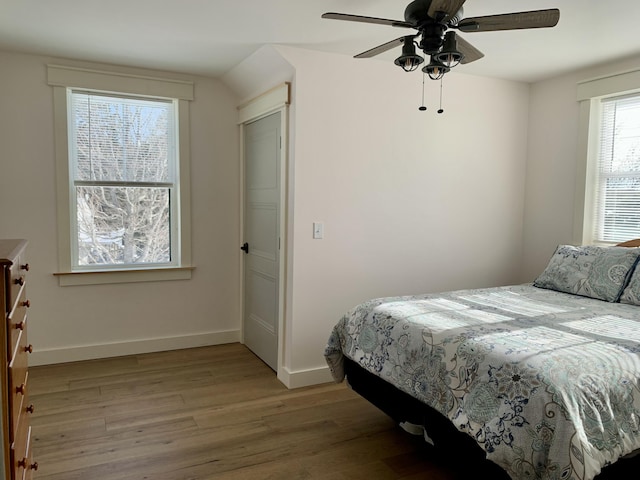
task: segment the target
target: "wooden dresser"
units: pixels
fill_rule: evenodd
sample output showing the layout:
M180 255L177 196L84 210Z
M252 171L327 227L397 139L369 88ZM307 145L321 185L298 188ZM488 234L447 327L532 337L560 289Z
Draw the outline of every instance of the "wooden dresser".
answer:
M0 340L1 363L0 368L2 396L2 445L4 478L14 480L27 480L32 478L33 470L37 470L37 463L32 460L30 416L35 408L28 401L28 354L32 352L32 347L27 341L27 313L30 303L26 295L27 274L30 268L26 258L26 240L0 240L0 303L5 320L0 326L1 333Z

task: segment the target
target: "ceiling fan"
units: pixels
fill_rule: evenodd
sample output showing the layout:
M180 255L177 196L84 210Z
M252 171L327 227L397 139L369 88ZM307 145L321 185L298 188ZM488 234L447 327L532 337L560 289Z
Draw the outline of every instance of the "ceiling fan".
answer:
M465 18L463 16L463 5L466 0L413 0L406 8L404 14L405 21L330 12L323 14L321 18L385 25L395 27L415 29L418 33L402 36L359 54L354 58L369 58L387 51L402 44L402 55L393 62L406 71L415 71L424 61L424 57L416 53L416 46L431 58L429 64L423 67L422 71L428 74L431 79L438 80L446 73L459 64L469 63L481 59L485 55L457 34L454 30L467 33L506 30L552 27L557 25L560 13L558 9L551 9Z

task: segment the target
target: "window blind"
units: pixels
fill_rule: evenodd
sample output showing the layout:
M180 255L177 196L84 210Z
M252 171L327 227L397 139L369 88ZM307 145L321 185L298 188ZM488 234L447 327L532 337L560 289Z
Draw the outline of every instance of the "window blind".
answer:
M174 173L173 164L175 151L174 118L173 104L169 101L140 99L99 95L72 91L72 112L74 138L75 166L75 180L79 181L158 182L172 182Z
M618 242L640 237L640 94L629 96L606 98L601 101L600 134L596 180L596 202L594 212L594 240L604 242Z

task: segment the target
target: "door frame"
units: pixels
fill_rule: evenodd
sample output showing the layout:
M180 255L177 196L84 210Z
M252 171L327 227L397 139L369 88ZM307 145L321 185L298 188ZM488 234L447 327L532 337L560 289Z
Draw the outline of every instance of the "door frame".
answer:
M287 227L288 219L287 215L288 169L288 134L290 95L290 84L287 82L275 87L238 107L238 124L240 128L240 237L239 247L244 237L245 209L245 187L246 181L244 144L245 138L245 124L259 120L272 114L280 112L281 128L280 175L280 215L279 236L280 240L279 251L279 285L277 302L278 306L277 318L278 326L277 355L277 367L276 374L279 379L283 371L284 359L284 347L286 292ZM245 296L244 273L244 255L240 255L240 335L241 341L244 345L244 302Z

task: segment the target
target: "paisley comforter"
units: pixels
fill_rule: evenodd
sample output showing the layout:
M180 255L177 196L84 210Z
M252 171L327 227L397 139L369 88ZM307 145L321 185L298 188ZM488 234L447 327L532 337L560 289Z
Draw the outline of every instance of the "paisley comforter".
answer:
M538 288L528 284L494 288L376 299L360 304L345 314L333 329L324 355L336 382L344 380L343 361L345 355L367 370L442 413L461 431L473 437L486 453L488 459L498 464L514 479L559 479L590 480L605 466L640 447L640 307L609 302Z

